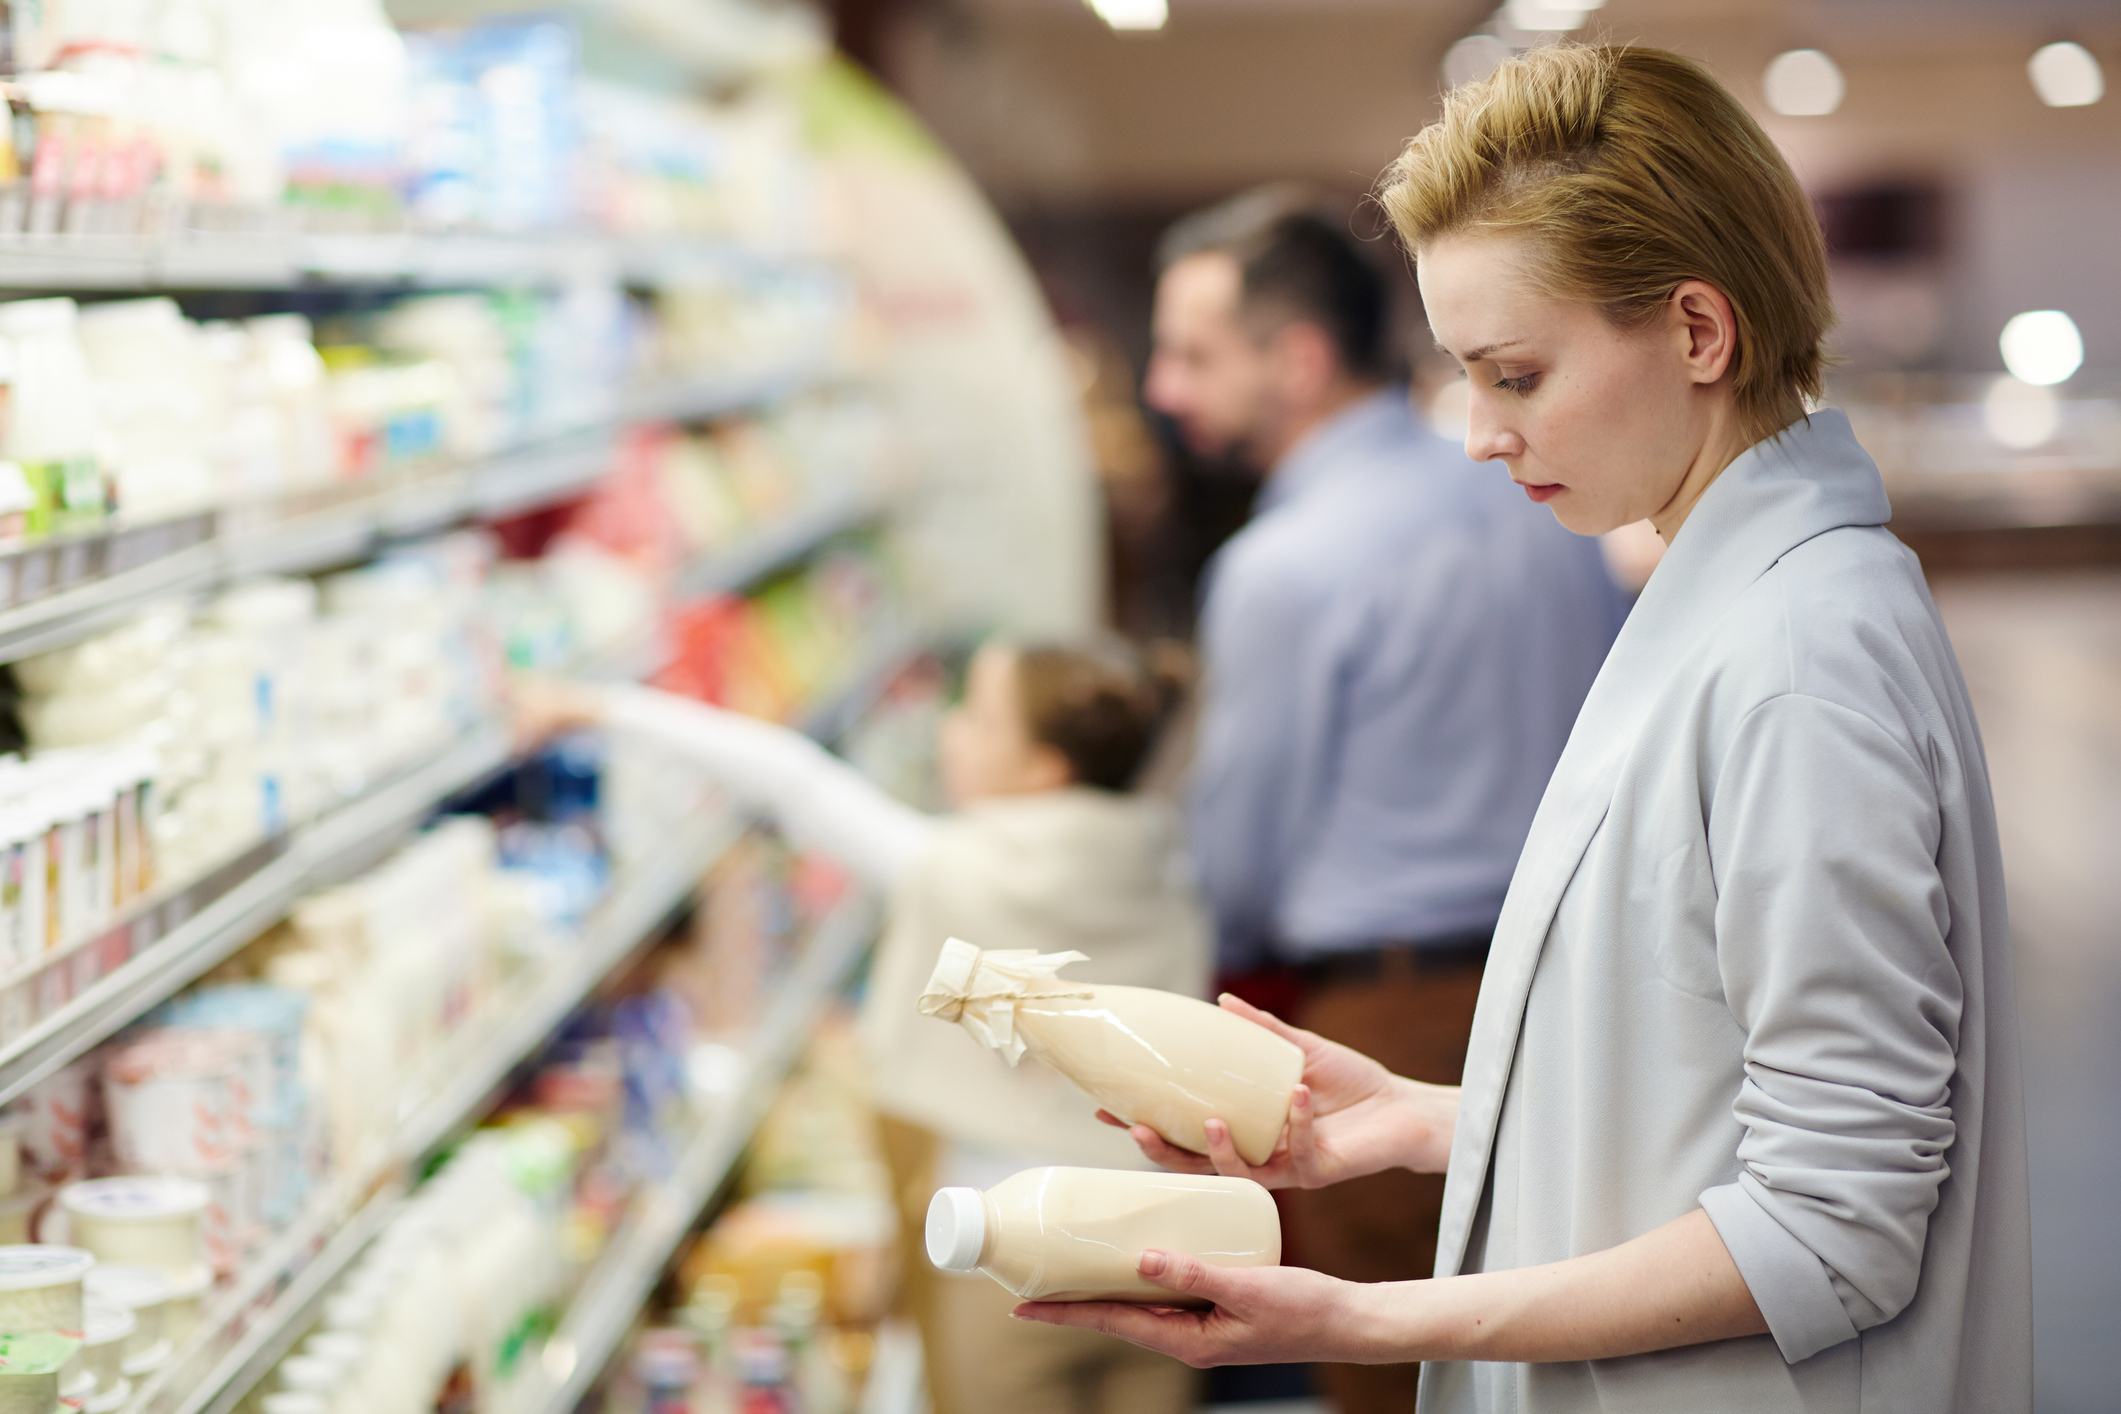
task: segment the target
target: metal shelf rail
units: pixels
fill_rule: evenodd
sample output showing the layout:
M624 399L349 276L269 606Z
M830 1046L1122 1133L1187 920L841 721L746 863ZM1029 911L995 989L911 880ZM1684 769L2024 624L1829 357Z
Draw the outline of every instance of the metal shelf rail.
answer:
M654 421L699 421L775 402L819 381L825 371L817 358L800 358L781 365L651 389L634 398L616 421L501 452L470 465L383 476L367 481L87 536L42 542L0 555L0 663L65 646L129 616L154 599L205 589L253 574L310 572L367 558L392 538L425 533L470 519L499 519L583 493L611 468L623 429Z
M550 286L595 279L653 287L686 278L743 276L766 272L828 275L826 268L771 256L708 238L631 239L589 236L525 237L391 233L362 235L222 234L146 238L118 236L0 236L0 289L15 291L285 290L314 288Z

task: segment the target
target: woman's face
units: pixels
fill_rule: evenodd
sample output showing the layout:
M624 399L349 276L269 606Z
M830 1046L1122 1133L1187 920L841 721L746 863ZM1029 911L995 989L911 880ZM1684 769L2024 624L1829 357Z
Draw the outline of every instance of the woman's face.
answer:
M990 645L978 651L969 668L962 702L943 717L939 743L940 766L945 791L952 805L962 807L984 799L1057 789L1068 784L1069 773L1064 757L1053 748L1035 740L1030 733L1019 684L1016 655L1004 646Z
M1736 330L1716 327L1729 321L1729 302L1711 286L1695 280L1679 287L1660 316L1638 331L1617 328L1594 306L1541 294L1525 260L1525 237L1455 234L1422 247L1417 265L1420 287L1436 342L1462 364L1470 383L1470 416L1465 450L1476 461L1500 460L1533 501L1548 505L1567 529L1590 536L1648 518L1668 540L1677 523L1669 513L1695 479L1678 517L1706 484L1699 467L1712 442L1732 423L1729 381L1722 376Z

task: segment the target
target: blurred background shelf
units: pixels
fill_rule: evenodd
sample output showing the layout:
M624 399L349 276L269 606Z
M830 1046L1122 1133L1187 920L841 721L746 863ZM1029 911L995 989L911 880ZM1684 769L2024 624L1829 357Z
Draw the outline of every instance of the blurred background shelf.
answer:
M872 941L878 921L875 901L859 894L842 903L821 921L798 963L742 1052L741 1078L727 1095L713 1099L697 1132L681 1152L673 1172L630 1214L579 1288L544 1351L534 1376L535 1387L510 1402L517 1414L571 1414L606 1367L683 1239L726 1180L827 1003L836 996Z

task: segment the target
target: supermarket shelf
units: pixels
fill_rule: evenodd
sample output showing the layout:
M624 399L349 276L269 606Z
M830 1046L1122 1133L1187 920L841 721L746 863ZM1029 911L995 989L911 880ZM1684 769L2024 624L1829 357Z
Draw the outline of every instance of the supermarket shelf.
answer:
M581 494L595 484L613 463L625 421L543 440L463 467L381 478L379 485L345 487L34 546L0 556L0 606L0 644L0 663L65 646L120 621L159 597L200 591L253 574L313 572L370 557L393 538L426 533L469 519L498 519ZM806 386L821 376L816 361L798 362L652 389L636 401L647 420L702 419L761 405ZM791 544L814 544L815 528L773 527L760 547L748 542L732 553L786 557ZM715 556L698 571L711 583L728 578Z
M714 1109L681 1154L674 1172L639 1204L580 1287L537 1369L541 1386L514 1403L515 1409L550 1414L570 1414L605 1368L688 1231L725 1182L818 1019L868 948L878 920L874 900L861 894L840 905L821 922L791 976L780 989L745 1052L743 1082Z
M763 271L794 272L812 268L709 237L627 238L584 236L511 237L468 234L424 235L409 234L331 235L221 233L182 235L161 239L110 236L0 236L0 290L20 291L280 290L337 286L434 288L517 287L616 280L648 287L686 278L741 275Z
M802 715L797 726L816 741L830 744L846 734L872 708L902 671L934 645L934 635L906 625L880 633L877 642L862 655L837 690Z
M154 1380L143 1383L125 1414L228 1414L312 1324L329 1289L394 1213L416 1164L479 1115L506 1079L616 967L646 944L741 832L733 818L704 819L626 877L597 911L576 948L528 992L512 999L432 1072L433 1083L402 1101L390 1144L319 1196L208 1312L198 1334ZM746 1061L746 1084L687 1151L680 1173L708 1186L694 1208L702 1207L745 1142L815 1016L867 945L875 923L873 905L855 900L827 917L765 1021ZM219 960L274 920L301 891L366 869L396 841L398 825L416 821L435 801L500 767L507 745L495 732L453 756L448 771L439 760L323 821L282 859L301 854L315 858L298 884L266 890L199 950ZM850 720L866 709L882 679L866 671L820 710ZM113 1001L96 1040L132 1019ZM662 1209L660 1204L626 1231L636 1235ZM691 1219L687 1215L665 1245L674 1246ZM141 1004L144 1009L182 984L174 983ZM631 1269L608 1272L603 1278L632 1280ZM85 1038L54 1066L94 1044ZM0 1086L7 1083L9 1060L0 1055Z
M490 774L508 758L507 732L496 726L469 734L355 800L275 841L269 841L204 881L153 902L111 932L142 940L131 958L0 1052L0 1104L9 1101L96 1045L255 938L303 894L350 877L378 859L443 799Z
M494 1015L431 1072L437 1082L404 1099L388 1147L322 1194L207 1314L199 1332L154 1380L143 1383L126 1414L227 1414L313 1323L326 1293L393 1214L418 1163L484 1110L491 1096L615 967L649 941L741 831L734 821L712 820L682 833L622 882L596 912L576 947L529 991L493 1008Z
M672 595L682 600L738 591L781 569L800 561L828 540L878 519L888 509L889 499L880 492L849 487L713 553L701 557L680 570L673 583Z

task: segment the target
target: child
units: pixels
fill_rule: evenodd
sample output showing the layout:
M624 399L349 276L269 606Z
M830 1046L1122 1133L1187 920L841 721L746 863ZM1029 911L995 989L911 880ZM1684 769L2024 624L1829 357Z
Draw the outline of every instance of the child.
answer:
M1209 983L1209 929L1184 874L1174 820L1160 803L1130 791L1178 694L1137 652L1117 645L1012 647L990 643L972 659L962 704L946 717L938 746L951 815L931 816L898 802L840 760L794 731L652 690L527 683L519 695L519 720L532 738L565 726L599 722L643 735L708 768L741 800L773 813L795 844L833 856L888 898L888 917L860 1019L906 1236L909 1305L922 1331L935 1414L1179 1413L1192 1407L1193 1373L1181 1364L1090 1333L1009 1320L1013 1299L986 1278L936 1274L924 1257L919 1238L929 1196L945 1183L987 1188L1013 1172L1045 1164L1142 1168L1128 1135L1097 1123L1093 1105L1056 1073L1029 1059L1011 1070L957 1028L918 1015L914 1005L946 937L959 936L982 947L1085 952L1084 977L1199 995Z

